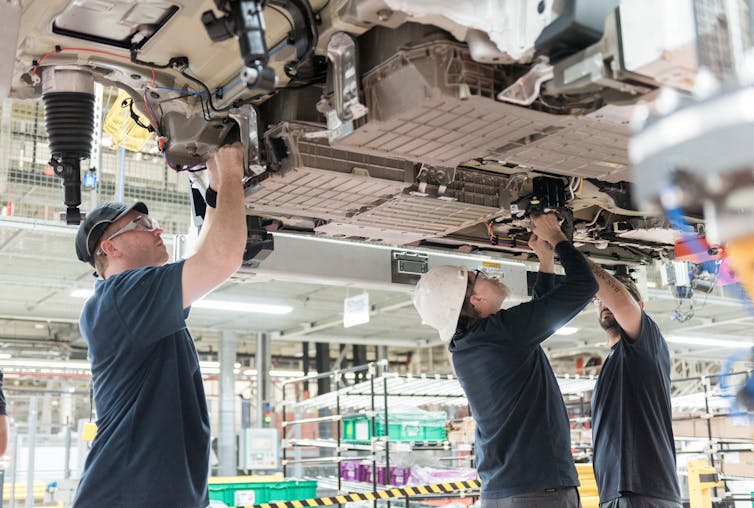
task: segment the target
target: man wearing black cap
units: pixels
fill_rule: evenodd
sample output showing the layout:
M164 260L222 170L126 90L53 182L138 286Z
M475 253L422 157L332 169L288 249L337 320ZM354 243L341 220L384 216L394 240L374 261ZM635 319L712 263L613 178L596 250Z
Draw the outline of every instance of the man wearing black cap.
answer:
M239 144L219 148L207 162L213 199L208 196L208 207L195 254L183 260L167 264L169 256L161 237L162 231L144 204L107 203L90 212L80 227L76 239L76 250L79 258L95 267L102 279L97 281L94 294L85 304L80 320L80 330L89 347L98 430L85 464L74 503L75 508L104 507L160 507L203 508L209 504L207 487L210 439L209 419L197 354L185 322L191 304L226 280L241 265L246 239L243 185L243 153Z

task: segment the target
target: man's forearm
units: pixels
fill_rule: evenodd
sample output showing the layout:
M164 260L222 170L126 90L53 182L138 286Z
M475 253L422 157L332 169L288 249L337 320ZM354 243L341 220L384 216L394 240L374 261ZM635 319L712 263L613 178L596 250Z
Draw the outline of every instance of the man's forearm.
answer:
M205 222L200 235L199 245L213 250L218 255L226 255L230 253L243 252L246 241L246 227L244 197L242 181L223 181L218 185L217 194L217 204L214 210L208 207L205 217Z
M587 258L587 261L599 285L597 297L601 299L606 299L613 295L618 296L627 292L623 285L600 266Z
M207 235L207 232L211 227L212 222L214 221L215 209L214 207L206 206L205 213L199 233L197 240L196 246L194 252L200 249L204 243Z
M555 267L554 261L554 257L544 257L539 259L539 272L552 274L555 273L554 267Z

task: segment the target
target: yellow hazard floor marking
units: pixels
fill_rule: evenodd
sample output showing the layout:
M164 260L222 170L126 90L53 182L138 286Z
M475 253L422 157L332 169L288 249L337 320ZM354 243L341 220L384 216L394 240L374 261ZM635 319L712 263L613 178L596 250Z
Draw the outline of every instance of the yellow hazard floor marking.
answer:
M456 491L463 491L480 488L480 482L476 480L468 481L405 487L401 488L392 488L373 492L359 493L347 493L334 496L281 502L265 503L244 506L238 508L310 508L320 506L331 506L337 504L345 504L349 502L364 501L373 501L377 499L386 499L431 494L450 493Z

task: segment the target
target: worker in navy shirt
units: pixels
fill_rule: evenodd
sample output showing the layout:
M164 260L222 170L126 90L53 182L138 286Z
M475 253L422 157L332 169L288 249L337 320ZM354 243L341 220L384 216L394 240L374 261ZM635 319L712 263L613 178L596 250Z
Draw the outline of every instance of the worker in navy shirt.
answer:
M559 228L555 215L550 214L532 218L533 234L528 244L540 258L540 269L531 301L500 310L509 290L502 282L488 277L482 272L469 272L463 267L437 266L421 277L414 294L414 303L423 321L437 329L442 339L449 341L452 363L476 421L475 456L478 473L482 481L481 508L527 507L536 508L575 508L579 506L577 487L579 483L571 452L569 420L556 377L540 344L579 312L595 296L597 285L585 259L566 239ZM554 246L566 273L565 281L554 288Z
M246 230L243 185L243 149L237 144L220 148L207 162L211 187L215 195L214 208L208 207L195 254L183 260L166 265L169 257L161 236L162 231L144 204L107 203L91 211L79 228L76 239L76 250L79 258L95 267L103 279L97 281L93 296L85 303L80 320L80 330L88 345L98 429L83 470L74 502L74 508L100 508L105 507L204 508L209 504L208 485L210 442L209 418L197 353L185 323L190 305L222 283L240 266L246 242Z
M656 324L643 310L644 305L636 285L628 278L619 280L594 263L590 263L599 287L597 298L600 325L607 333L611 349L598 377L592 397L592 411L594 466L601 508L631 507L638 508L681 508L679 485L677 479L670 393L670 361L668 347Z

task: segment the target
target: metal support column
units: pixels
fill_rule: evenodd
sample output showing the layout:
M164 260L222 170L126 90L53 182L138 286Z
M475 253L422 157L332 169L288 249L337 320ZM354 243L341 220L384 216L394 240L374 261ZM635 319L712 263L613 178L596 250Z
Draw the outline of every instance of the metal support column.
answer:
M42 396L41 412L39 426L40 433L48 435L52 434L52 419L53 411L52 402L53 400L52 395L52 391L55 390L55 381L48 381L46 385L46 389Z
M302 365L303 377L309 376L310 365L309 350L309 342L302 342L302 358L303 360ZM303 398L306 399L310 398L309 381L308 380L303 382Z
M13 453L10 465L11 469L10 474L10 483L9 508L15 508L15 492L17 473L17 466L19 462L20 436L19 432L13 432Z
M257 333L257 348L255 357L256 361L257 378L256 395L256 414L254 420L254 426L260 428L265 426L264 417L265 404L271 403L271 380L270 376L271 354L271 339L268 333Z
M218 475L223 476L235 476L237 472L237 462L235 420L235 383L234 366L236 359L236 334L231 331L221 331L220 336L219 352L220 368L219 419L218 452Z
M376 350L377 356L377 361L386 360L388 359L388 346L377 346L377 352Z
M354 367L368 364L367 363L367 353L365 345L360 345L354 344L352 347L352 355L353 359L352 366ZM360 382L366 380L366 372L355 372L355 382Z
M320 374L330 371L331 366L330 357L330 347L329 343L321 343L317 342L315 346L316 350L315 357L315 362L317 373ZM322 395L331 391L331 387L332 377L322 377L317 379L317 396ZM324 439L333 438L331 422L319 422L319 436ZM330 416L331 412L325 408L320 408L318 412L318 417L323 417Z
M38 402L36 396L31 396L29 401L28 434L27 444L28 450L26 488L25 508L33 508L35 503L34 498L34 479L36 442Z
M316 369L318 373L322 373L329 372L331 367L330 362L330 354L329 343L316 343L316 355L315 359ZM331 391L331 379L328 377L322 377L317 379L318 390L317 395L321 395Z

